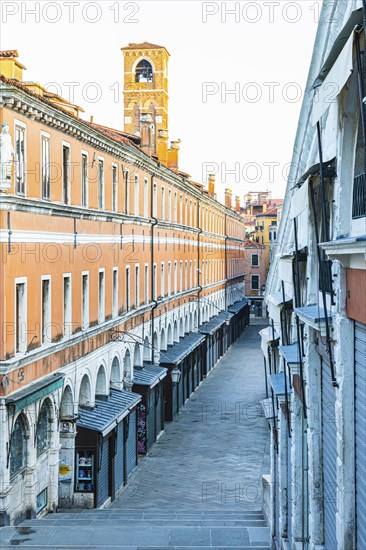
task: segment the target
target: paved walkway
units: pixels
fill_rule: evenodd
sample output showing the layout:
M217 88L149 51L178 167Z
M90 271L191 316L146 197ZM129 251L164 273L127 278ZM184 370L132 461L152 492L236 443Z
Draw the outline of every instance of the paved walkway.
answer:
M17 546L26 549L85 550L229 550L262 550L270 548L270 536L262 515L261 474L269 472L269 431L258 402L265 397L264 386L263 363L258 332L263 326L256 324L248 328L197 390L173 422L166 424L166 429L147 457L141 459L127 486L110 508L103 510L71 510L56 514L51 514L40 520L27 520L17 527L0 528L0 548L5 550Z
M268 423L263 417L259 401L265 397L263 361L258 332L263 326L255 325L247 328L189 400L173 422L166 424L165 431L146 457L140 460L138 468L132 476L129 484L113 504L111 508L129 508L189 510L258 510L262 509L261 474L269 472L269 436Z

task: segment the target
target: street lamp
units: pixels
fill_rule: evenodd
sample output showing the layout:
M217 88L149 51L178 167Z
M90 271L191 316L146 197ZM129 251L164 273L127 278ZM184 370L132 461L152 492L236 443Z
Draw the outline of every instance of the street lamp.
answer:
M179 383L181 376L181 371L176 365L171 371L171 377L173 386L177 385Z

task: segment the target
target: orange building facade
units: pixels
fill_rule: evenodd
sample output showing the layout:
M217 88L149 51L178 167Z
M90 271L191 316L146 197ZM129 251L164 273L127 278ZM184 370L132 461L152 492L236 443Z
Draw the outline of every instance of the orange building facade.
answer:
M0 225L1 229L0 388L0 518L2 524L12 523L62 507L99 506L104 494L101 486L96 497L94 471L102 470L106 450L93 451L87 418L115 399L126 398L126 405L119 418L125 428L123 443L128 446L127 417L139 409L141 396L132 391L136 372L147 363L158 366L164 354L190 334L201 335L202 328L224 312L221 325L236 322L238 307L229 314L229 307L243 301L244 255L243 248L244 226L240 216L215 200L201 185L190 182L187 176L142 149L140 135L131 135L82 120L79 108L49 94L38 85L23 82L16 52L3 52L1 122L4 136L9 135L13 153L5 167L6 149L2 161ZM126 473L106 497L113 499L117 489L128 481ZM102 440L113 446L107 428L99 428ZM128 467L128 449L124 448L124 468ZM207 360L218 359L207 347ZM110 451L108 464L117 469ZM118 452L117 428L113 440ZM161 381L167 374L166 369L161 369ZM78 451L79 434L84 438ZM82 472L86 481L75 478Z

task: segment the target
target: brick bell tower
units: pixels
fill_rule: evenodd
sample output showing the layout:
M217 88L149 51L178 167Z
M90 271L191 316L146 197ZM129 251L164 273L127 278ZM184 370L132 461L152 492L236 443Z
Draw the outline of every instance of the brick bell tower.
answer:
M144 142L149 139L151 153L159 156L159 160L166 164L168 145L168 69L169 53L165 47L145 42L139 44L131 43L122 49L124 60L124 132L141 136ZM146 125L149 121L149 138L146 137L147 133Z

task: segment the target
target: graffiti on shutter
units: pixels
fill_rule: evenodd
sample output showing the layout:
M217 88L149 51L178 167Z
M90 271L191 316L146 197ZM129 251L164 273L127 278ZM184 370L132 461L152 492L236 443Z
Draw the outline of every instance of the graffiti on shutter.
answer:
M356 545L358 549L366 548L366 524L365 520L366 516L366 325L356 321L355 326L355 437L356 493Z
M128 435L126 443L126 464L127 476L129 476L132 471L135 467L137 463L137 442L136 419L136 409L130 413L129 418L129 426Z
M101 446L100 450L101 456L100 469L98 473L98 493L97 506L99 507L108 499L109 487L109 443L108 439L104 439Z
M115 490L116 492L120 489L123 484L124 478L124 441L123 426L123 422L120 422L117 427L116 442L115 470Z

